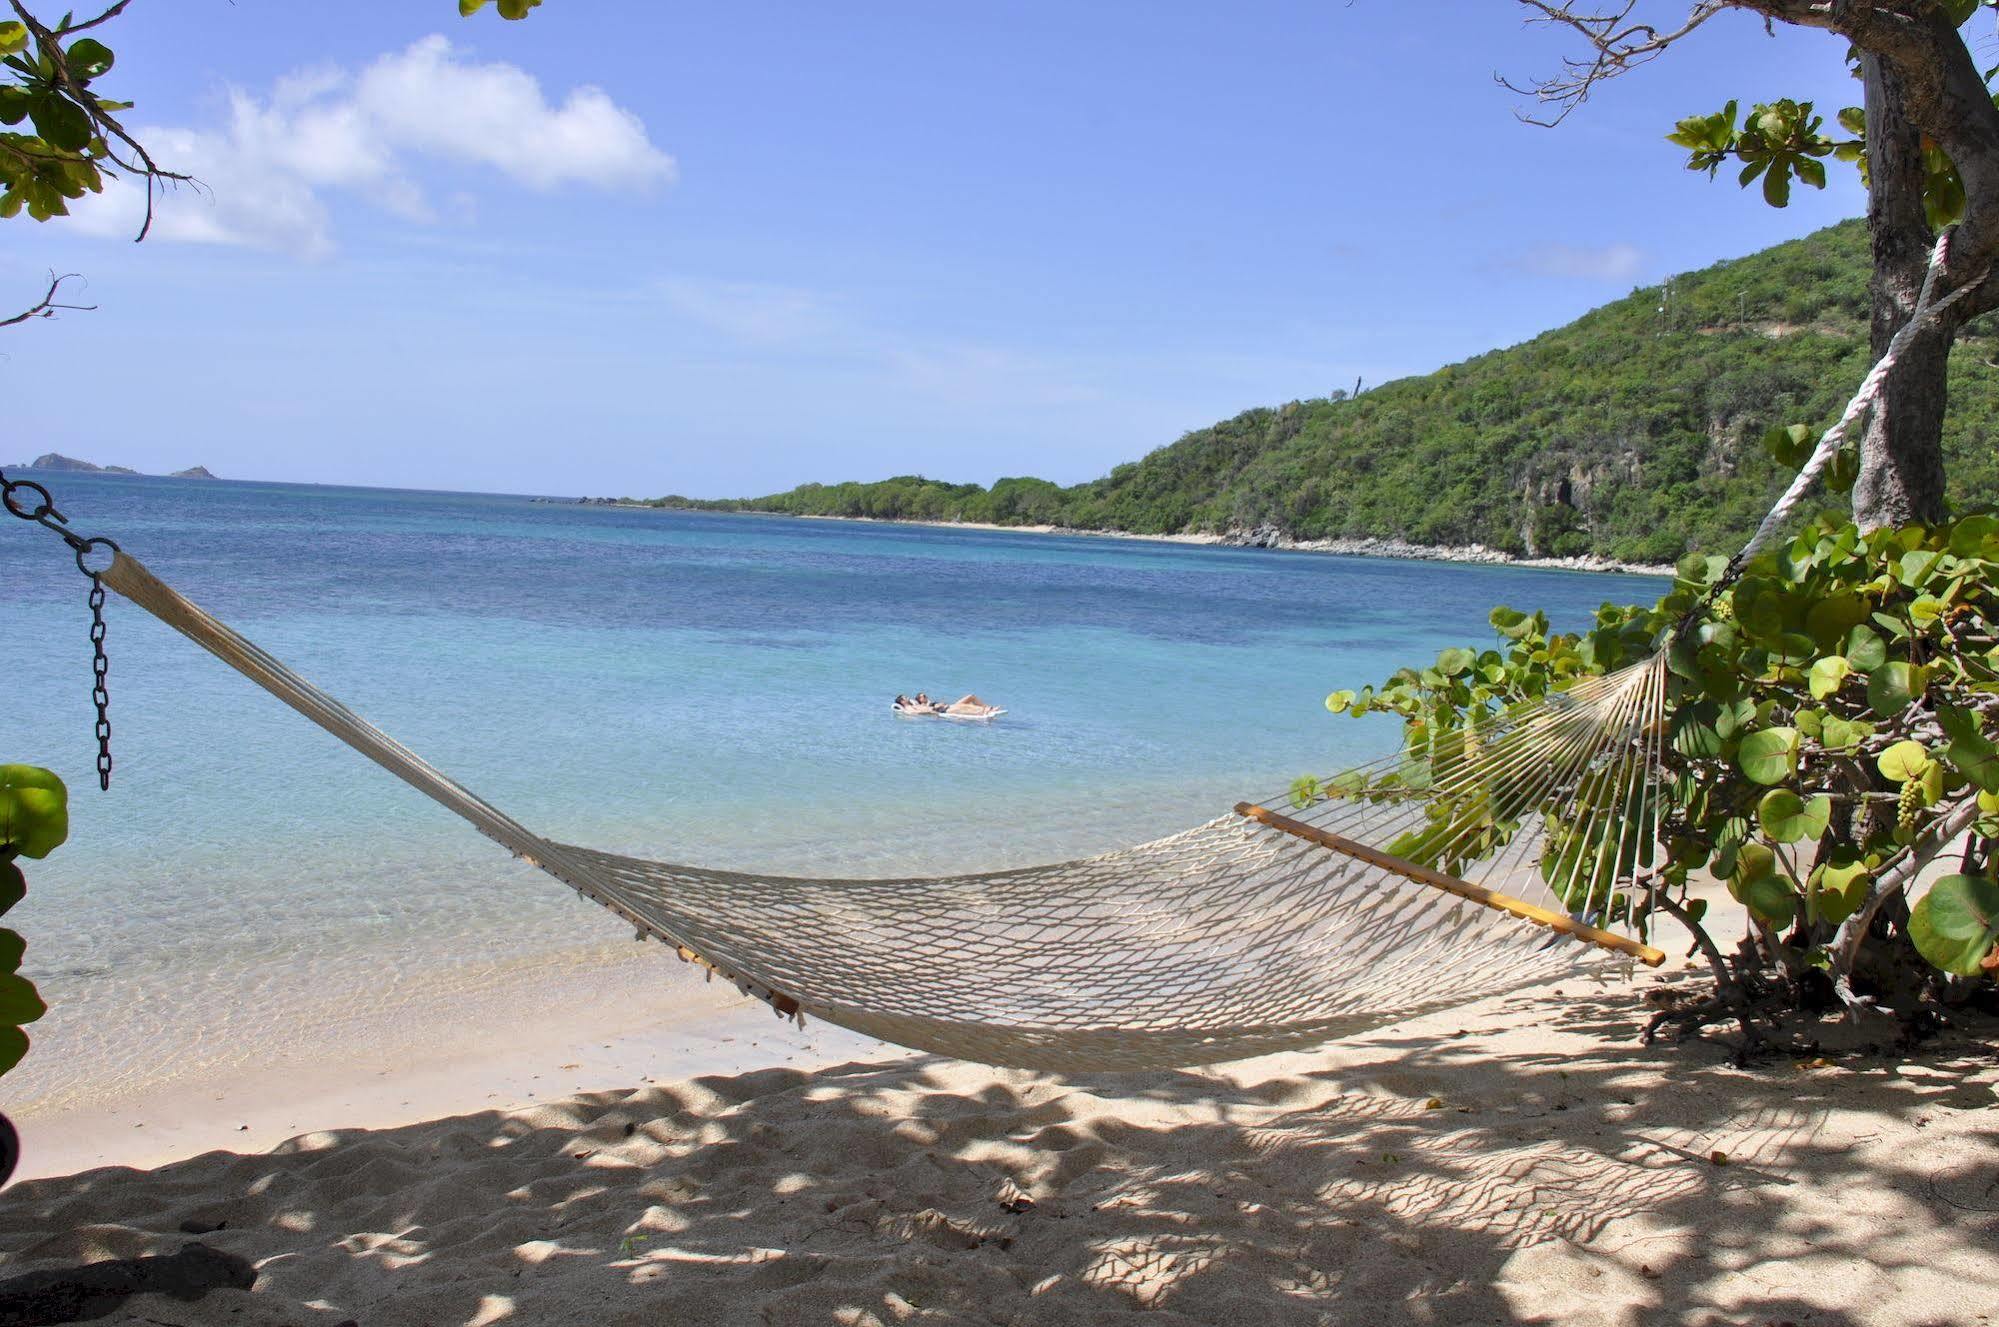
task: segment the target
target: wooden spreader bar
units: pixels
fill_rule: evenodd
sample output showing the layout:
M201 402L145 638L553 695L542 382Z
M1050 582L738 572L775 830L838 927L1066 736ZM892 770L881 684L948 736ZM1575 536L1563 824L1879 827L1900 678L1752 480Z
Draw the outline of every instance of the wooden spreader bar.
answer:
M1402 877L1587 942L1637 959L1648 966L1659 967L1666 959L1664 952L1617 933L1596 927L1549 909L1395 856L1358 841L1291 818L1244 801L1234 808L1239 815L1341 854L1372 864Z

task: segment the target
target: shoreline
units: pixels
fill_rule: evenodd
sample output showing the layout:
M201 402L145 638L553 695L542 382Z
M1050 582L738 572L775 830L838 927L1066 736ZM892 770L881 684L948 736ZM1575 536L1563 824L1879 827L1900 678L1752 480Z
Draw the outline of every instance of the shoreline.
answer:
M188 1074L118 1070L36 1091L37 1057L63 1054L60 1036L35 1047L10 1080L6 1109L21 1133L23 1152L15 1183L65 1177L112 1165L151 1170L209 1152L264 1153L302 1136L357 1129L399 1128L483 1110L519 1111L572 1096L777 1068L805 1071L845 1062L893 1063L914 1053L812 1019L802 1028L673 959L658 946L615 941L580 944L560 954L517 958L467 976L446 966L413 979L398 1001L346 1023L339 1018L349 994L333 988L289 1017L290 1031L254 1030L244 1056ZM212 1056L217 1040L239 1038L231 1028L205 1027L182 1052ZM535 1015L521 1018L521 992L533 991Z
M575 505L625 510L691 512L713 515L877 524L956 530L1067 536L1186 545L1262 549L1366 558L1665 577L1677 574L1671 565L1632 563L1590 555L1566 557L1519 557L1479 544L1457 546L1417 544L1397 539L1344 537L1315 540L1298 540L1269 529L1250 531L1158 534L1026 524L791 513L748 509L729 511L705 508L659 506L651 503L602 498L578 498Z

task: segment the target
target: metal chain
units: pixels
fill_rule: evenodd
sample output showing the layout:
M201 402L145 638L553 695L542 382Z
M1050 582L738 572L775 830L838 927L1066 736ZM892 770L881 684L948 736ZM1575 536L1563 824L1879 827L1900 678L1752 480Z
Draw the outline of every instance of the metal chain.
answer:
M96 764L101 791L108 791L113 765L110 743L111 727L108 715L109 699L107 685L108 659L105 648L106 624L103 609L107 599L100 575L92 573L88 599L92 620L89 634L93 649L93 680L92 699L96 712L95 732L98 748Z
M68 528L68 519L58 510L48 489L37 482L11 480L0 470L0 505L8 514L39 525L56 533L73 552L78 570L92 582L87 601L92 618L89 636L92 646L92 702L96 712L95 734L98 747L96 765L101 789L108 791L113 764L110 746L111 728L108 716L108 657L106 651L105 593L100 570L89 565L89 556L99 549L115 554L120 551L116 543L108 538L80 536ZM24 503L23 493L33 496Z

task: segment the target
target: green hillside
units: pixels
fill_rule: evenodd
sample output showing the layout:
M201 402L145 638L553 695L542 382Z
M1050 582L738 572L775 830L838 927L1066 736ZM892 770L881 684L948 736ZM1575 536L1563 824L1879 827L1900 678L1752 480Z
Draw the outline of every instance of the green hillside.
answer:
M1316 399L1257 409L1194 432L1098 480L1066 488L1038 479L1003 479L989 489L906 476L872 483L814 484L763 498L716 501L663 498L656 505L897 519L961 520L1150 533L1276 533L1293 539L1380 538L1441 545L1482 544L1512 553L1668 562L1690 547L1721 548L1740 543L1787 479L1757 441L1772 423L1829 423L1866 369L1867 240L1862 223L1852 222L1641 290L1522 344L1379 387L1353 399ZM1961 505L1999 500L1999 345L1983 325L1956 348L1947 436L1954 500Z

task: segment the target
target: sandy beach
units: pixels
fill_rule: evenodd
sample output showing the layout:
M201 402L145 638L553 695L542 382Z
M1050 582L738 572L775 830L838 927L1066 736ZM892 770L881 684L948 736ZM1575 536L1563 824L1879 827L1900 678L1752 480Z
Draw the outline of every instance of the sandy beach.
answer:
M101 1258L173 1252L197 1238L255 1263L257 1286L186 1303L146 1295L129 1301L105 1322L377 1325L668 1322L1069 1324L1120 1321L1136 1309L1163 1323L1982 1324L1999 1312L1999 1141L1991 1127L1999 1070L1994 1028L1949 1031L1910 1059L1876 1046L1735 1070L1720 1046L1643 1048L1636 1039L1651 974L1623 985L1528 992L1401 1025L1321 1051L1199 1071L1060 1078L908 1055L726 1012L696 1042L605 1037L539 1079L523 1076L583 1027L557 1024L484 1069L441 1063L360 1092L341 1128L335 1098L290 1100L289 1117L314 1126L266 1151L220 1139L192 1113L172 1139L105 1120L75 1122L41 1169L96 1156L128 1164L17 1183L0 1198L0 1276ZM637 1015L699 1013L679 986ZM422 1112L457 1092L460 1108L438 1119ZM463 1101L473 1085L500 1098L489 1107ZM669 1064L699 1076L666 1082Z
M993 522L893 519L860 516L804 515L755 510L723 511L662 507L652 503L603 498L581 498L578 504L630 510L699 510L718 515L748 515L786 519L914 526L942 529L1071 536L1200 546L1247 547L1348 556L1669 577L1676 573L1671 565L1627 562L1594 556L1519 556L1482 545L1444 545L1416 543L1394 538L1359 538L1295 539L1274 531L1209 532L1148 534L1108 529L1062 527L1050 524L1002 524Z

